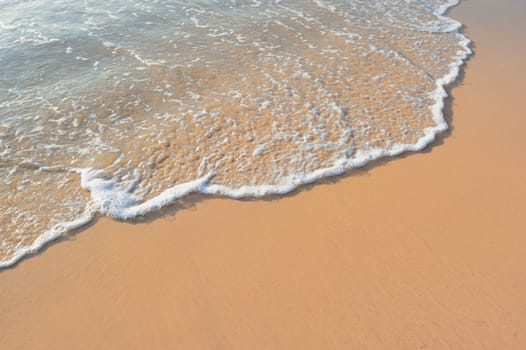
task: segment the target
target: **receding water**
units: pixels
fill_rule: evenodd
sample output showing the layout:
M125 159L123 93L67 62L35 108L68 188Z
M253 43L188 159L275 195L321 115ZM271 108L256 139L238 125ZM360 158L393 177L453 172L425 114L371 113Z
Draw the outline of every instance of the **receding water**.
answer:
M192 191L238 197L288 192L297 186L365 164L369 160L422 148L447 127L442 116L444 85L452 81L469 52L467 39L459 33L459 23L441 15L457 1L441 0L268 0L134 1L68 0L57 2L39 0L0 0L0 266L5 266L63 232L90 220L97 211L123 220L152 211Z

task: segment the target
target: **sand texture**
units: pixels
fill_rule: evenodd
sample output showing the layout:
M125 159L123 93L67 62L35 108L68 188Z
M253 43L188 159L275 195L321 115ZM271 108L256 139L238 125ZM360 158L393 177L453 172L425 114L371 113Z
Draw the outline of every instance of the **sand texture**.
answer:
M124 223L104 218L0 273L0 349L22 349L414 349L526 349L526 185L526 102L523 85L526 80L526 6L522 0L466 0L450 14L467 25L464 33L474 41L475 55L470 59L446 109L452 128L426 151L379 162L318 185L306 187L289 196L265 200L241 201L194 196L172 207L156 217L134 223Z

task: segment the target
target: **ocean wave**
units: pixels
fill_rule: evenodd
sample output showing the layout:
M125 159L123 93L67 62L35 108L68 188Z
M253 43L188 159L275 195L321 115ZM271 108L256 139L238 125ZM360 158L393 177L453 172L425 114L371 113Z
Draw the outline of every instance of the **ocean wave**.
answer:
M469 40L459 32L462 24L447 17L445 12L459 1L423 0L412 2L397 0L377 2L344 0L204 2L185 4L175 1L126 2L64 1L49 8L43 0L4 1L0 16L0 60L5 69L0 77L0 189L7 197L0 205L2 228L0 235L0 268L10 265L58 237L91 221L96 213L127 220L153 212L192 192L238 198L285 194L302 185L365 165L372 160L422 150L448 127L443 115L445 87L457 78L461 66L470 53Z

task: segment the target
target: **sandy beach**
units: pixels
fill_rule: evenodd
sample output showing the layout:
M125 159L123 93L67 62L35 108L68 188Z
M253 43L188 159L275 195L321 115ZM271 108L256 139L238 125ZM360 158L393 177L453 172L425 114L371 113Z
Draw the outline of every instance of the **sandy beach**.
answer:
M449 14L466 25L465 33L473 42L474 56L468 61L458 82L452 88L446 109L451 129L424 151L375 162L365 168L348 171L347 175L300 189L291 195L251 201L192 196L154 216L130 224L101 217L85 229L74 232L11 268L0 271L0 349L462 349L526 349L526 205L526 137L526 103L523 85L526 80L526 4L520 0L465 0Z

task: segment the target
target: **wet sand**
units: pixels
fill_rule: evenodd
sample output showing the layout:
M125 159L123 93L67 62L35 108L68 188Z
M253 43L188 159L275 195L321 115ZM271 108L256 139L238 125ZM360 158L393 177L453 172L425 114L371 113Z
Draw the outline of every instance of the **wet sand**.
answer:
M0 349L156 349L485 349L526 349L526 232L523 221L526 216L526 153L526 106L523 84L526 79L525 5L519 0L466 0L450 14L467 25L466 33L474 42L476 55L471 58L447 108L453 128L426 151L375 164L279 199L248 201L194 197L165 211L161 217L138 223L123 223L104 218L0 274Z

